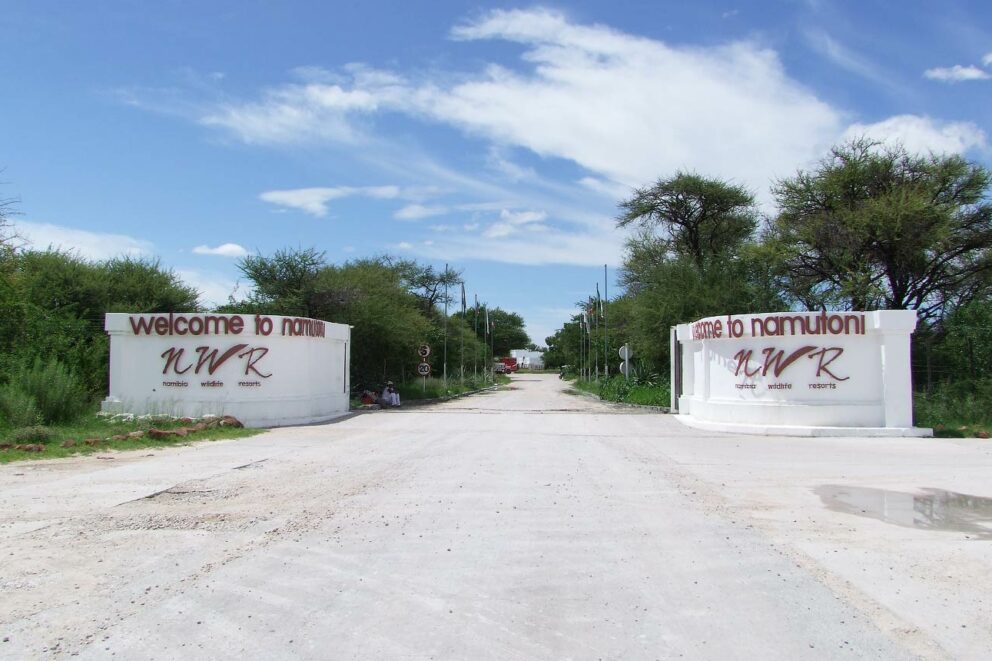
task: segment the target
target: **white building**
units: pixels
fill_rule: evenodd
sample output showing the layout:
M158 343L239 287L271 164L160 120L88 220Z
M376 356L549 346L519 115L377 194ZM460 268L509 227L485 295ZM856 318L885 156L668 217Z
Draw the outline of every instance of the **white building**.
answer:
M518 366L522 369L543 369L544 365L543 352L539 351L531 351L523 349L510 350L510 356L516 359Z

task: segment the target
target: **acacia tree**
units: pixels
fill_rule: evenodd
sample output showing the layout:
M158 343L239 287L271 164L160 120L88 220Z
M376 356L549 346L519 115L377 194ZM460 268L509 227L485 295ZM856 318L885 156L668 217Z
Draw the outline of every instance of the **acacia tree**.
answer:
M836 147L817 167L778 182L773 189L780 211L768 229L765 250L773 258L782 288L791 298L811 309L846 307L852 309L916 309L923 319L939 318L948 306L982 294L986 280L981 276L992 268L992 207L988 200L990 172L958 156L909 154L903 147L887 147L862 137Z
M660 230L660 239L668 251L675 255L689 257L700 270L713 258L735 250L752 236L757 226L757 215L753 196L744 188L716 179L709 179L693 173L679 172L673 177L659 181L651 187L635 189L633 197L620 203L622 212L616 221L620 227L636 225L647 231Z

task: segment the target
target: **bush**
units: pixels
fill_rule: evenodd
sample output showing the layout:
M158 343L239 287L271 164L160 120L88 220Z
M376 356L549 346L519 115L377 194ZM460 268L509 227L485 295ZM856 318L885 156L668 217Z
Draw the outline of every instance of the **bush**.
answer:
M45 443L51 440L53 436L52 431L47 427L39 425L34 425L13 430L7 437L8 442L17 444L24 443Z
M992 379L940 384L929 394L917 392L914 396L914 404L915 424L926 427L943 426L947 427L965 425L992 425Z
M11 427L27 427L39 424L42 418L34 399L15 384L10 383L0 387L0 425Z
M11 374L7 388L20 390L25 396L33 401L42 421L46 424L56 424L70 422L79 418L90 406L90 398L85 388L73 372L56 359L44 361L39 357L29 364L25 362Z

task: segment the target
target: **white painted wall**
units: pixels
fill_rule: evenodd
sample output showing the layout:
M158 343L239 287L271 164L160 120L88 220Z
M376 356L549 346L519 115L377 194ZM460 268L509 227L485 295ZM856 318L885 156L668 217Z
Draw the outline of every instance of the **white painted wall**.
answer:
M349 406L350 326L271 315L230 315L191 313L155 314L138 315L107 313L104 327L110 337L110 389L102 408L107 411L199 417L206 414L233 415L247 426L258 427L304 424L328 420L348 412ZM208 333L190 334L198 329L207 317Z
M520 350L510 350L510 356L517 359L519 367L523 369L543 369L544 365L544 357L543 352L520 349Z
M874 311L870 312L783 313L713 317L675 327L672 337L674 353L676 340L682 344L683 392L677 403L680 415L688 422L715 429L777 433L791 426L801 433L814 434L826 428L835 428L903 435L927 435L928 430L912 429L912 396L910 362L910 336L917 324L915 311Z

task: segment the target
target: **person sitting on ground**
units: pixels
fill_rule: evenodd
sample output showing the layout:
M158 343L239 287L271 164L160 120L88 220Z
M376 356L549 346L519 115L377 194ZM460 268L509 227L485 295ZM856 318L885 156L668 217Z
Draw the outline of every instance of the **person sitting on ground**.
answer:
M363 405L373 405L376 401L376 394L366 389L362 392L360 400Z
M382 391L382 398L386 401L388 406L400 406L400 394L396 391L396 387L392 381L386 381L386 389Z

